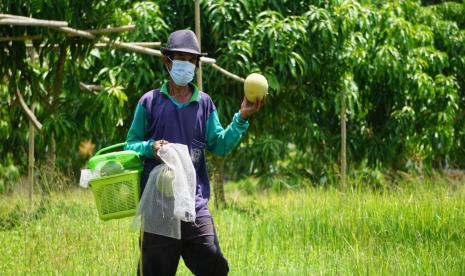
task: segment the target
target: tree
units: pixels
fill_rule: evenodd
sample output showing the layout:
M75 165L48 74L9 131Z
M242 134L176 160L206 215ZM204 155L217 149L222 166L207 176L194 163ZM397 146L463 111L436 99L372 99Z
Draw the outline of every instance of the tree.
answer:
M265 109L252 119L251 126L238 149L224 161L226 176L233 178L251 174L263 176L264 183L276 176L305 177L318 184L335 179L340 148L339 113L341 94L345 95L347 102L349 160L352 168L363 166L392 169L461 167L465 165L463 150L465 125L464 104L465 34L464 3L449 2L433 5L416 1L268 1L258 0L218 1L202 0L202 49L215 58L221 66L243 77L252 72L261 72L269 79L270 93ZM57 141L57 162L60 167L69 167L69 155L74 161L74 168L83 165L75 153L81 139L91 139L100 147L124 140L136 102L142 93L157 86L167 76L160 61L154 58L119 50L91 50L94 41L75 37L71 38L52 29L22 27L14 28L2 25L0 29L1 36L43 35L42 41L33 41L37 55L33 62L24 42L0 43L0 72L4 85L0 88L2 109L7 106L12 112L3 111L0 121L1 152L26 152L26 121L16 104L15 88L20 90L29 106L34 106L37 116L44 124L44 135L39 139L37 152L49 151L53 136ZM2 12L70 22L71 26L86 29L134 23L139 27L134 31L112 37L121 40L165 41L171 30L194 27L192 1L102 1L93 6L89 1L30 1L5 1L0 6ZM241 84L225 77L204 66L204 90L212 96L223 124L227 123L240 105L243 89ZM79 89L80 82L102 86L102 91L84 92ZM14 164L25 164L24 154L13 154Z

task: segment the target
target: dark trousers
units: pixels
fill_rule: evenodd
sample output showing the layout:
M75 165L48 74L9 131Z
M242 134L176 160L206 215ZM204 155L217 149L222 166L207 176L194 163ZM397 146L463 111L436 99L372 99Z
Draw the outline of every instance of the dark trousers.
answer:
M181 240L145 232L141 240L141 261L138 268L138 275L148 276L151 275L170 276L175 275L181 255L184 262L194 275L203 276L211 275L218 276L227 275L229 270L228 263L222 254L219 246L212 219L209 215L208 217L197 218L195 223L191 223L181 222Z

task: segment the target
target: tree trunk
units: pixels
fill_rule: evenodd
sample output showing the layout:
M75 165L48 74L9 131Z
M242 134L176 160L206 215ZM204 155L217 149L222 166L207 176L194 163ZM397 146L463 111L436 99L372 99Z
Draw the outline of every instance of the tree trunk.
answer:
M55 171L56 161L56 143L55 138L56 137L52 136L50 141L49 146L47 157L47 161L50 172L54 172Z
M214 189L215 207L218 208L222 208L226 206L226 203L224 189L224 158L217 158L216 166L214 176Z
M60 46L59 58L58 61L56 65L56 69L52 90L54 94L56 99L58 99L59 94L60 95L63 82L63 77L65 61L66 61L67 50L67 46L64 44ZM57 105L57 103L54 104Z
M58 99L61 92L63 81L63 75L67 52L67 46L64 44L60 46L59 58L56 65L55 72L54 80L52 85L51 90L54 95L54 100L51 105L50 115L56 114L58 107L59 103L57 99ZM49 170L49 172L55 172L56 166L56 142L55 137L52 133L51 137L47 159Z

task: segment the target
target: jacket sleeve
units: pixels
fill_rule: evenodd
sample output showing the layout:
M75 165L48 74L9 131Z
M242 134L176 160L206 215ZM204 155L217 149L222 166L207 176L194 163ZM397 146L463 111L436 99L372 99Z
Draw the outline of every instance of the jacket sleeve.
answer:
M219 156L224 156L230 152L239 142L243 134L247 129L249 125L248 121L241 119L239 111L234 115L231 123L224 129L223 128L219 120L218 115L216 110L213 110L210 114L207 120L206 133L207 149Z
M153 140L146 140L147 128L148 123L144 106L142 104L138 103L136 107L134 118L131 125L127 135L125 150L132 150L137 152L141 156L148 158L155 158L153 153L152 146L154 142Z

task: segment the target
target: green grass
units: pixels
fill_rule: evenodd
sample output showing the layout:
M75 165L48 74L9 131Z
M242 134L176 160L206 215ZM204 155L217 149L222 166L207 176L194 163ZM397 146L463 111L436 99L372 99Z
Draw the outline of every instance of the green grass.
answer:
M341 194L337 190L316 188L278 193L261 191L247 193L241 188L241 183L227 184L229 207L222 210L212 210L222 250L229 262L232 275L310 275L321 274L428 275L432 274L451 275L465 275L465 190L464 186L440 183L426 185L420 181L413 185L405 185L406 189L393 189L388 192L375 192L361 189ZM4 274L90 274L95 275L134 274L138 259L137 241L139 235L129 229L130 219L126 219L103 222L98 219L91 192L79 189L71 189L67 192L53 194L46 210L38 215L30 216L23 212L13 216L17 223L0 231L0 271ZM17 203L17 209L26 208L26 199L15 196L0 197L0 218L5 219ZM181 261L178 275L191 275Z

